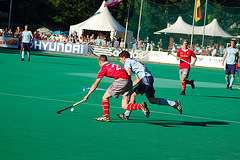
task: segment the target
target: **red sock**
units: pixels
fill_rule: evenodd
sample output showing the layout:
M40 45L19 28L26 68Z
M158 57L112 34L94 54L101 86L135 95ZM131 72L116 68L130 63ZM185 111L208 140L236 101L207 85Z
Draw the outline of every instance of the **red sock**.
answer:
M182 92L185 92L186 84L186 82L182 82Z
M140 110L141 108L140 104L129 103L127 107L127 110Z
M109 101L102 101L102 103L104 114L105 117L109 118Z

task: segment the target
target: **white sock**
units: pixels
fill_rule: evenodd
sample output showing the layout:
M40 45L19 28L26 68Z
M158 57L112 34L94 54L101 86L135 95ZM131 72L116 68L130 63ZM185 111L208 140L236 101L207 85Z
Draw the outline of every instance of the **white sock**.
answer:
M31 52L27 51L28 59L30 57L30 53Z
M229 84L229 78L227 77L225 77L226 83Z
M125 116L130 116L131 112L130 110L126 110L124 113Z
M231 78L230 83L229 87L230 86L231 87L232 86L234 82L234 78Z
M157 104L159 105L163 105L174 106L176 104L175 101L165 100L167 99L161 98L157 98Z
M22 59L24 59L24 51L22 51Z

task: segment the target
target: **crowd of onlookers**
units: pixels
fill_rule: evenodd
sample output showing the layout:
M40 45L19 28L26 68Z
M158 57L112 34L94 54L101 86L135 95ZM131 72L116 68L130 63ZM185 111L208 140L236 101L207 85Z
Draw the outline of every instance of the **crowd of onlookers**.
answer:
M78 36L76 32L72 35L73 34L69 35L64 33L60 31L57 35L52 32L49 34L44 33L40 33L37 29L33 34L35 40L41 40L53 42L70 43L83 44L100 46L109 47L121 48L125 48L124 41L122 38L117 39L119 38L113 37L112 39L108 37L104 36L98 35L97 36L93 34L91 36L87 35L83 36L85 35ZM142 40L140 38L136 39L133 37L132 45L132 49L139 50L151 50L151 51L155 50L162 51L163 49L163 43L162 39L159 39L159 43L158 41L156 46L153 41L149 41L149 40L148 36L146 39ZM225 50L224 45L216 46L211 46L211 45L204 48L196 46L195 45L193 50L196 55L213 56L217 56L222 57L224 54ZM10 29L6 28L0 28L0 36L17 38L21 38L22 33L24 29L20 29L20 27L17 27L14 33L10 27ZM172 48L172 52L176 52L179 48L175 43Z
M14 33L11 28L9 29L7 28L3 29L5 28L0 28L0 36L9 37L16 38L20 38L21 36L22 31L23 33L23 29L20 29L20 27L17 27Z

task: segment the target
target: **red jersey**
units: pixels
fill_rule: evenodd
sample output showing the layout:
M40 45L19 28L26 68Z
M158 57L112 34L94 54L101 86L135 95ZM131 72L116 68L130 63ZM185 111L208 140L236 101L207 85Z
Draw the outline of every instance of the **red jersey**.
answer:
M179 49L177 53L177 57L179 57L184 60L190 63L191 63L191 57L197 58L196 57L196 56L192 50L188 49L185 51L183 49ZM189 69L190 67L191 66L187 63L180 60L179 70L180 68L180 70L183 69Z
M98 75L97 79L102 78L105 76L111 78L117 79L121 78L125 80L131 80L131 79L130 75L129 77L126 71L119 65L114 63L108 63L108 62L104 64L103 65L100 70L98 74Z

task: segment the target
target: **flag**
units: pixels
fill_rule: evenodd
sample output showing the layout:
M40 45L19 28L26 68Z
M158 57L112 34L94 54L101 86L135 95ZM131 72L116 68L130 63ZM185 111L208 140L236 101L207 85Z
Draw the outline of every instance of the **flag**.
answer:
M124 0L106 0L105 7L110 7L123 1Z
M201 8L200 7L201 5L200 0L196 0L195 13L195 17L194 17L196 22L200 20L201 18L202 20Z

